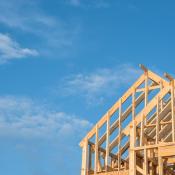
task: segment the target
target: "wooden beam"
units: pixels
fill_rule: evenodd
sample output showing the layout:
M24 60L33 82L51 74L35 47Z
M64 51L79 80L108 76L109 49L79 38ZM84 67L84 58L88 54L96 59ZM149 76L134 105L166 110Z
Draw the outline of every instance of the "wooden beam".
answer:
M174 158L175 154L175 143L174 145L166 146L160 146L158 149L159 153L158 151L159 156L164 157L168 157L173 156Z
M136 152L134 150L135 146L136 132L135 117L135 89L133 86L132 101L132 125L130 127L130 143L129 158L129 175L136 175Z
M122 114L121 118L121 122L122 122L129 116L132 111L132 103ZM118 119L111 125L110 130L110 136L114 131L119 125L119 119ZM143 101L144 97L144 93L143 93L138 97L137 97L135 101L135 105L136 107ZM99 140L99 145L103 144L104 140L105 142L106 136L106 132ZM111 144L112 145L117 146L112 143L119 143L115 141L117 141L117 137Z
M116 139L113 140L109 147L110 152L119 142L119 134L116 138ZM122 132L120 137L123 138L125 136Z
M174 97L175 99L174 94L174 80L172 80L171 83L171 106L172 120L172 141L175 142L175 117L174 106L175 108L174 101Z
M108 171L109 163L109 141L110 137L109 139L110 135L110 119L109 121L110 117L109 112L108 114L107 120L107 124L106 128L107 126L106 137L106 152L105 161L106 171Z
M160 108L162 111L163 105L163 99L161 99L160 102ZM160 82L160 90L161 92L163 88L163 84L161 80Z
M118 158L118 156L117 155L110 152L109 151L109 156L114 159L117 160ZM98 148L99 150L99 152L103 153L103 157L105 157L106 151L104 148L100 147ZM89 143L94 149L95 147L95 144L89 141ZM95 153L95 148L94 150ZM123 159L122 162L124 161Z
M98 131L99 133L98 129L99 131L98 124L96 124L96 134L95 147L95 154L94 167L94 175L96 175L98 171L99 155L98 144Z
M144 149L144 175L148 175L148 160L147 149Z
M134 150L135 144L135 140L134 142L136 135L135 127L133 125L136 125L133 123L132 127L131 125L130 128L130 142L129 157L129 175L136 175L136 154Z
M120 170L121 166L121 149L120 151L121 147L121 123L122 109L122 101L120 98L119 109L119 138L118 151L118 170Z
M90 172L92 167L92 149L90 143L89 145L89 156L88 159L89 159L88 163L89 161L88 166L88 172Z
M170 161L174 161L175 153L175 130L174 97L175 89L174 85L175 81L168 73L166 76L170 82L166 81L143 66L141 66L145 73L134 84L107 112L99 121L81 142L80 144L82 148L82 164L81 175L91 175L89 174L100 175L106 173L106 175L112 175L116 169L119 175L120 175L124 169L129 169L129 175L135 175L138 173L144 175L150 175L157 174L162 175L166 174L175 175L174 171L175 167L169 164ZM150 97L153 99L148 102L148 95L152 89L161 88L157 95ZM122 128L124 120L132 114L132 120L129 125L124 128ZM100 139L99 137L99 129L106 123L106 130ZM111 118L118 109L119 111L119 117L111 124L110 122ZM111 143L110 141L110 137L117 127L119 131L118 134ZM122 154L129 148L129 155L125 158L122 159ZM129 97L132 97L132 104L125 108L125 100L128 106ZM114 154L112 150L114 146L118 146L118 152ZM130 135L129 140L124 143L122 139L126 136ZM94 170L91 165L92 164L91 157L94 152ZM95 144L89 141L95 134ZM155 85L147 85L150 78ZM145 105L141 110L139 105L142 101ZM145 83L145 87L138 89L142 83ZM136 92L141 92L138 97L136 99ZM106 145L104 149L102 145L106 140ZM103 165L100 163L101 157L104 161ZM140 145L138 145L138 139L140 139ZM136 116L137 109L140 111Z
M144 123L144 118L145 118L143 114L142 115L141 128L140 141L140 146L143 146L144 144L144 128L145 126L144 125L145 121Z
M157 97L157 110L156 123L156 144L158 144L159 140L159 129L160 131L159 126L160 123L159 118L160 107L159 104L160 106L159 101L159 97Z
M148 70L148 75L149 79L154 80L152 81L157 82L158 85L161 80L163 85L164 86L168 85L168 82L163 79L159 76L152 72L153 71ZM123 103L125 102L132 93L132 91L133 87L132 87L128 89L121 98ZM110 116L112 116L116 111L119 107L119 101L117 101L109 110ZM145 76L143 73L140 77L133 85L136 89L138 87L143 83L144 79L144 75ZM107 112L99 121L98 124L99 128L106 122L107 118L107 114L108 116ZM91 131L85 136L89 139L95 134L95 127L93 127ZM80 143L81 148L83 145L83 139Z
M137 165L136 164L136 169L140 174L144 174L144 170Z
M89 139L85 138L83 143L82 152L82 162L81 175L88 175L88 164L87 166L88 158L88 140Z
M159 89L160 87L160 85L156 85L152 86L148 86L147 90L149 91L152 90ZM136 89L136 92L145 92L145 87L143 88Z
M162 119L168 120L170 116L171 112L170 114L171 110L171 101L168 101L167 103L159 114L159 120L161 123ZM152 126L156 127L156 122L157 116L156 118L157 114L155 112L150 118L148 121L148 126ZM147 128L146 130L147 134L148 132L151 137L152 137L152 133L156 132L156 128L150 129ZM161 130L164 128L160 128Z
M131 150L140 151L146 149L152 149L157 148L161 146L172 146L175 144L171 142L167 143L169 142L165 143L167 142L159 142L159 144L147 145L142 146L140 147L136 147Z
M148 70L143 64L139 64L139 66L144 72L148 72Z
M161 81L164 88L166 86L169 85L169 81L168 83L167 81L156 74L149 70L148 71L148 75L149 79L151 79L153 81L158 83L159 85Z
M146 70L145 75L145 108L147 106L148 100L148 74Z
M157 99L156 99L159 95L160 100L161 99L170 91L170 86L165 86L167 87L164 87L162 91L161 91L151 100L147 106L148 107L146 107L135 117L135 121L138 125L141 121L142 119L142 114L144 114L145 118L151 110L155 107L157 103ZM129 129L131 124L129 125L122 131L126 134L124 135L129 135L130 131L129 133L130 129Z
M108 111L103 117L99 120L98 124L99 128L106 122L108 113L109 111L110 116L111 116L118 110L119 106L119 99ZM121 98L123 103L125 102L132 93L132 87L128 89ZM144 81L144 75L141 75L139 79L134 83L134 86L137 87ZM95 127L93 127L91 131L85 136L89 139L95 134ZM83 139L80 143L80 146L82 146Z
M148 73L149 72L145 71L145 108L147 106L148 100ZM145 116L144 123L146 126L146 121L147 123L146 118Z
M170 82L173 81L174 81L174 79L170 74L166 73L164 73L164 75Z
M161 156L158 156L158 167L159 175L163 175L163 160Z

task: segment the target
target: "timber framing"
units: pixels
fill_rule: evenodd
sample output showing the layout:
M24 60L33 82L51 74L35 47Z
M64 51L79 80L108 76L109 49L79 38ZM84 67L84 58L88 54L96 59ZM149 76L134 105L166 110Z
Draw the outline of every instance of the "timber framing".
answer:
M148 69L143 64L139 67L143 70L143 74L138 79L123 95L105 114L94 126L87 134L80 143L80 147L82 148L82 162L81 175L157 175L175 175L175 104L174 100L175 90L175 79L167 73L165 73L163 78Z

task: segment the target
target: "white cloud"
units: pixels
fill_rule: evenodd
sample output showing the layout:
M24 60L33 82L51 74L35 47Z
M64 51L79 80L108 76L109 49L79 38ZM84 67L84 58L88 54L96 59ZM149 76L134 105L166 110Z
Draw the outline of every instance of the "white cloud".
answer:
M0 22L10 27L21 29L21 30L33 32L37 30L37 28L33 28L35 24L35 27L39 27L43 25L49 26L53 26L54 25L56 21L51 17L43 14L41 14L41 10L38 8L38 4L32 0L30 1L13 0L9 1L1 0L0 7L1 12L3 12L0 15Z
M111 6L112 1L110 0L95 0L91 1L87 0L68 0L69 4L76 7L79 7L90 8L88 7L93 8L107 8Z
M38 138L36 137L45 138L59 138L74 137L78 138L83 136L85 133L92 125L90 122L84 119L81 119L73 115L70 115L64 112L57 111L53 111L49 110L46 106L37 104L30 99L26 98L19 98L8 96L0 97L0 136L20 137L29 138Z
M137 78L140 72L140 70L132 66L133 65L125 64L127 65L122 65L109 69L110 68L99 69L93 72L89 73L81 73L74 75L69 76L64 78L60 84L58 89L56 90L67 96L72 95L76 95L83 96L87 99L88 103L94 102L92 101L97 98L99 102L99 99L103 100L103 97L113 95L117 93L117 91L121 86L130 84L131 83Z
M13 59L17 59L26 57L31 56L37 56L38 54L38 52L36 50L27 48L22 48L16 41L12 39L9 35L0 33L0 63L4 63L8 61Z
M67 50L71 50L75 45L76 40L80 31L79 24L75 23L70 20L63 20L58 16L52 16L44 12L41 7L39 2L34 0L28 1L15 0L9 1L3 0L0 4L0 9L1 13L0 16L0 24L3 24L8 27L14 31L22 31L23 36L24 38L24 33L26 38L29 36L35 40L34 44L41 55L46 57L50 56L63 56L68 54Z

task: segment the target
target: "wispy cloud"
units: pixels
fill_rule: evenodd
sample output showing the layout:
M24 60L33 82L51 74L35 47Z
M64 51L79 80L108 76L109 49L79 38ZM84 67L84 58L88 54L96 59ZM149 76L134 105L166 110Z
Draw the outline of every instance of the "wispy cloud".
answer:
M0 24L4 24L6 26L10 28L14 31L21 31L25 34L30 34L35 41L35 45L39 51L42 56L47 56L54 55L63 56L69 53L65 51L69 50L73 47L77 37L80 30L79 24L71 22L72 21L63 20L58 16L53 16L46 13L42 10L38 1L25 1L17 0L9 1L3 0L0 4L0 12L1 10L0 19ZM27 38L27 35L24 36Z
M77 95L85 97L88 102L89 103L93 102L94 99L103 100L103 97L107 96L114 95L121 86L129 84L135 80L138 76L140 72L140 70L135 68L134 66L127 64L126 65L122 65L112 68L107 68L99 69L93 72L89 73L81 73L74 75L69 76L64 78L60 84L58 89L57 90L66 96Z
M95 0L91 1L87 0L68 0L69 4L76 7L81 7L90 8L88 7L95 8L106 8L111 6L112 1L110 0Z
M10 60L24 58L30 56L37 56L38 54L38 52L36 50L27 48L22 48L16 41L12 39L9 35L0 33L0 64L5 63Z
M31 0L32 1L26 1L16 0L8 1L2 0L1 4L0 5L0 9L2 13L0 15L0 22L8 26L30 32L34 32L38 30L38 28L32 28L34 27L38 27L51 26L55 25L56 21L51 17L47 15L44 15L38 7L38 3ZM38 14L37 12L38 10Z
M20 137L29 138L38 138L36 137L45 138L64 138L69 137L67 138L73 137L80 138L92 125L90 122L84 119L81 119L74 115L71 115L64 112L58 111L54 111L50 110L44 105L40 104L36 104L33 100L26 98L18 97L6 96L4 97L0 97L0 136Z

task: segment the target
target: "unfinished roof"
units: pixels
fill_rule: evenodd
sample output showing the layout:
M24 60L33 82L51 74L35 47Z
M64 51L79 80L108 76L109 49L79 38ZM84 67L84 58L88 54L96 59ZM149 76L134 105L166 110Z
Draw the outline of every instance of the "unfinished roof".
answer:
M166 73L163 78L149 70L145 66L141 65L140 66L143 71L143 73L138 79L123 95L106 113L87 134L80 143L82 150L82 164L81 175L99 174L100 175L106 174L107 175L148 175L175 175L175 126L174 103L174 78Z

